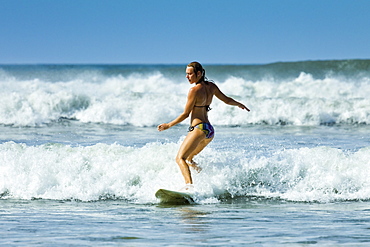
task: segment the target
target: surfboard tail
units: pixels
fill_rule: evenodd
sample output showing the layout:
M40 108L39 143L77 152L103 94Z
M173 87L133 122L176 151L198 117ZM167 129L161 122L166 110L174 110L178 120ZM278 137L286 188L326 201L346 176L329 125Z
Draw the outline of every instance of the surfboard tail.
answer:
M185 192L173 191L164 189L160 189L155 193L156 199L157 197L160 201L160 203L171 204L191 204L195 203L194 200L193 195L190 193Z

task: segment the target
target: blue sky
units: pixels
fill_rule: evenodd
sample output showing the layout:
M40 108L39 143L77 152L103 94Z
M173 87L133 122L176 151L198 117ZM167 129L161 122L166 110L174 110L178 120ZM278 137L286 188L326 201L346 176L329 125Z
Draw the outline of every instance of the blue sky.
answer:
M370 59L370 0L364 0L205 0L155 0L25 0L0 0L0 64L58 63L161 64L182 64L195 60L210 64L255 64L288 61L343 59Z

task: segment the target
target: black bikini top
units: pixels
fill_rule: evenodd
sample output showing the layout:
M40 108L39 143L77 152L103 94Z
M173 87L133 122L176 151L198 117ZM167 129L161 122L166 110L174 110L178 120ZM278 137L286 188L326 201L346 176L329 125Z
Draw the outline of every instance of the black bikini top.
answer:
M211 110L213 108L210 108L210 105L198 106L194 105L194 107L204 107L205 108L207 112ZM204 81L207 85L208 85L208 81ZM202 82L200 81L195 84L199 84ZM206 91L206 98L207 96L207 89Z
M206 110L207 112L211 110L213 108L210 108L210 105L206 105L204 106L193 106L196 107L202 107L206 108Z

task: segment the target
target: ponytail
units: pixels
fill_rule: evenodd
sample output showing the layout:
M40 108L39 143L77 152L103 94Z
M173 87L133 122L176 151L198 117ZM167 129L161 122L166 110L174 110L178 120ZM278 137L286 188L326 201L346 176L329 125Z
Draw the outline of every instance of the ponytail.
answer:
M197 83L202 82L200 81L204 81L207 85L208 84L208 80L206 76L205 75L205 70L199 62L197 62L195 61L190 63L186 66L188 67L192 67L194 69L194 73L196 73L196 74L200 71L202 73L202 77L201 78Z

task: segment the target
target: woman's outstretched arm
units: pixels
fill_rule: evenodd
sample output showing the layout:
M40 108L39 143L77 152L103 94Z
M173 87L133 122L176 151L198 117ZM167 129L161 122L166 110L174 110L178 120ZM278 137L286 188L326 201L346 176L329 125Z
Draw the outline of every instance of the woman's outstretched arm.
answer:
M188 118L190 114L194 107L195 103L195 97L196 93L194 89L192 87L189 91L187 102L184 109L183 113L180 114L177 118L170 122L161 124L157 126L158 131L162 131L172 127L173 126L183 121L187 118Z
M227 96L215 85L216 89L215 93L214 95L219 99L225 103L229 105L237 106L242 109L244 109L248 111L250 111L245 105L237 101L232 98Z

